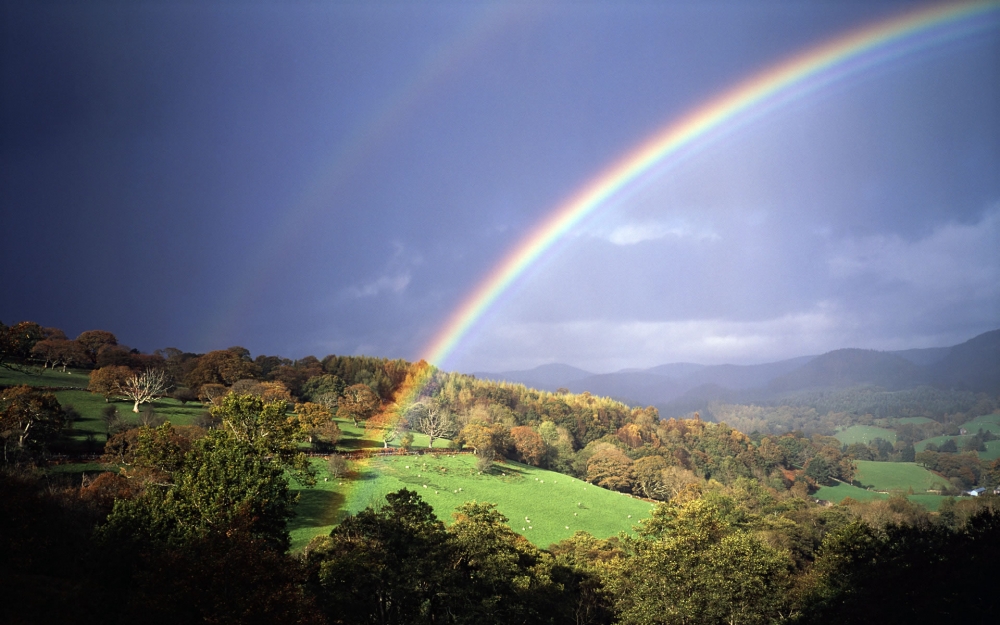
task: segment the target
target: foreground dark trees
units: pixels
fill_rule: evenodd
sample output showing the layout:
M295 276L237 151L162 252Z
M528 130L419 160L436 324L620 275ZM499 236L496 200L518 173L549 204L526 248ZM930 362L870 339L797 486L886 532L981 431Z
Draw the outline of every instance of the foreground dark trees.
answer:
M302 556L287 555L284 523L291 511L286 485L269 461L224 436L211 435L195 443L183 460L134 492L113 477L80 489L34 477L0 473L0 580L6 597L0 604L0 623L483 623L841 623L990 622L996 611L993 574L1000 555L1000 516L985 507L956 529L930 524L874 526L836 510L805 525L825 522L828 530L816 548L809 548L804 526L788 526L788 517L772 518L765 527L750 508L703 496L661 505L635 538L601 540L580 534L545 552L512 531L492 504L469 503L457 510L455 522L446 528L416 493L404 490L387 496L385 504L348 518L327 537L316 538ZM117 496L108 515L108 492ZM165 433L158 445L169 446Z

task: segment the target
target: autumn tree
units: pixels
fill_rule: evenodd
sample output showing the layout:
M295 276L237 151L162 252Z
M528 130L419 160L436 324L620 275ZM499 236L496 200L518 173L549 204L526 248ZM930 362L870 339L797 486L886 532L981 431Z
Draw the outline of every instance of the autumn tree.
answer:
M533 428L529 426L517 426L510 429L510 434L518 454L524 462L535 466L539 466L544 458L546 453L546 447L544 441L538 432Z
M102 347L119 345L116 336L111 332L100 330L92 330L81 333L75 340L80 346L91 363L96 363L98 354Z
M149 402L156 398L164 395L167 390L166 376L164 371L148 369L141 373L134 373L125 379L123 383L119 385L119 392L134 403L133 412L138 413L140 404Z
M8 465L18 463L44 452L47 444L59 435L65 424L63 410L53 394L39 391L27 386L17 386L0 390L0 442L3 446L3 462Z
M634 482L633 461L619 449L609 444L601 444L589 460L587 466L587 480L599 486L612 490L627 492L631 490Z
M251 379L242 379L233 384L230 390L235 393L240 394L252 394L261 397L265 402L280 401L284 401L289 404L292 403L292 397L288 389L283 382L277 381L262 381Z
M461 429L459 435L464 444L472 448L477 455L490 460L503 455L511 443L509 431L501 424L495 423L471 422Z
M380 399L366 384L355 384L347 388L338 403L337 414L343 418L350 418L356 426L373 416L378 410L380 406Z
M244 356L244 348L232 348L227 350L212 351L199 358L197 363L187 375L185 381L188 387L197 388L205 384L222 384L228 387L242 379L256 378L258 370L254 363Z
M32 356L38 360L42 361L44 368L61 366L64 373L69 365L83 366L89 362L88 358L84 350L77 342L64 339L53 338L42 340L36 343L31 350Z
M219 403L224 397L230 393L229 388L221 384L216 384L205 384L199 387L196 397L200 401L206 404L210 404L214 405Z
M121 366L110 366L97 369L91 372L89 378L89 383L87 390L93 393L104 395L107 404L111 398L120 396L122 386L126 384L128 378L134 375L133 371L127 367Z
M20 364L26 363L31 357L31 351L35 344L45 338L42 328L36 322L23 321L8 327L0 322L0 366L7 368L15 368Z
M321 404L310 402L295 404L294 409L298 425L309 443L315 447L334 447L341 435L341 431L334 420L329 408Z

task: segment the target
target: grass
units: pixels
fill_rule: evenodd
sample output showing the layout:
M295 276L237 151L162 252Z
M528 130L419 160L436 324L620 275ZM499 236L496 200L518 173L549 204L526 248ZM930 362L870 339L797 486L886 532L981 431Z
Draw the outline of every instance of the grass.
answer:
M892 421L898 424L923 424L932 423L935 421L927 417L900 417L892 419Z
M875 426L857 425L853 425L836 433L835 436L842 444L848 445L856 443L869 444L877 438L881 438L891 443L896 443L896 433L892 430Z
M978 452L980 459L986 461L992 461L1000 458L1000 440L995 440L993 441L989 441L985 443L986 451L982 451Z
M352 451L361 449L378 448L383 447L383 442L372 439L365 429L365 425L355 426L352 420L334 419L341 431L341 437L337 444L337 449L341 451ZM411 448L415 450L424 450L428 449L429 436L413 431L414 439ZM446 450L450 443L449 439L436 438L434 442L434 449ZM400 444L400 436L388 444L390 448L398 448Z
M103 417L105 409L110 405L117 407L119 416L126 421L135 423L139 421L140 415L132 412L133 402L127 401L113 401L106 403L103 396L83 390L53 391L62 406L72 405L80 416L62 442L55 444L55 450L63 452L75 452L98 453L102 450L106 435L106 424ZM207 407L197 402L190 402L185 405L171 398L162 398L140 406L140 412L151 406L155 414L164 418L175 425L190 425L202 414L207 411Z
M630 529L651 512L651 503L597 487L569 476L517 463L498 464L491 474L481 474L475 469L476 457L471 454L428 456L398 456L374 458L368 461L352 463L353 479L336 479L328 476L322 463L317 460L317 468L322 469L317 487L310 489L295 485L301 498L297 508L298 515L290 525L293 551L301 549L315 536L327 533L346 516L383 501L386 494L405 488L415 491L434 508L436 515L447 524L453 523L452 512L466 501L492 502L510 521L510 527L539 547L545 547L582 530L598 537L608 537Z
M815 494L815 498L838 503L849 497L857 501L867 501L877 499L887 499L888 495L874 491L844 483L838 483L834 486L821 486Z
M12 370L0 367L0 385L9 386L22 385L52 387L69 387L86 388L89 383L89 370L68 368L66 372L62 372L61 368L57 370L51 369L38 369L36 374Z
M965 428L969 433L974 434L980 429L993 432L995 434L1000 434L1000 412L988 415L983 415L963 424L959 427Z
M838 503L849 497L857 501L868 501L878 499L889 499L889 494L871 491L844 483L839 483L835 486L823 486L816 492L815 496L820 499ZM917 494L907 496L907 500L921 505L930 511L937 511L947 497L939 495Z
M870 486L876 490L883 491L907 491L911 488L917 493L947 488L949 483L943 478L914 463L894 462L857 461L857 471L855 480L864 486Z
M933 443L939 447L949 440L954 440L959 452L963 450L965 443L981 429L1000 435L1000 413L986 414L958 426L966 430L969 434L951 436L945 435L929 438L915 443L914 447L917 452L924 451L928 445ZM986 451L978 451L979 459L989 461L1000 458L1000 440L996 441L989 441L985 443Z

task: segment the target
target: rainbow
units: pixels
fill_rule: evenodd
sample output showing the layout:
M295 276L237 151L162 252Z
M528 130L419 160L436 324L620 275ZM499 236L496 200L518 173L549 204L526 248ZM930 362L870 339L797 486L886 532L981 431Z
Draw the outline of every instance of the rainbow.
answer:
M982 27L982 22L975 20L999 9L1000 1L967 3L950 3L923 8L844 34L764 70L705 103L663 128L604 170L561 204L498 263L453 312L423 352L424 360L441 366L475 324L524 272L558 241L589 215L655 168L669 167L694 148L727 130L757 118L787 103L860 71L936 44L963 36Z

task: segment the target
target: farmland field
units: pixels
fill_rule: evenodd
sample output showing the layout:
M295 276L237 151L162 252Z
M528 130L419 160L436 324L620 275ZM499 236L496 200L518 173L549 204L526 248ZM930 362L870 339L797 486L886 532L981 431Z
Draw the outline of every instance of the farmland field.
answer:
M480 474L476 469L476 457L470 454L434 456L435 454L381 457L351 464L352 479L335 479L327 475L321 460L314 461L321 472L317 486L311 489L293 485L300 494L299 515L290 525L293 549L301 549L314 536L327 533L349 513L354 513L383 501L386 494L405 488L415 491L434 508L435 514L448 525L452 522L451 512L466 501L492 502L510 521L510 527L541 548L568 537L581 530L598 537L606 537L627 531L648 515L653 506L651 503L597 487L572 477L513 462L497 464L491 474Z
M896 433L892 430L875 426L854 425L836 433L835 437L843 444L849 445L855 443L869 444L877 438L881 438L891 443L896 443Z
M857 472L854 480L865 486L870 486L876 490L887 491L899 490L906 491L911 487L917 493L949 487L949 483L943 478L914 463L892 462L857 461Z
M857 501L867 501L877 499L889 499L888 494L868 490L843 483L839 483L835 486L823 486L814 494L818 499L839 503L849 497ZM907 495L907 500L921 505L930 511L937 511L947 497L939 495L920 494L916 495Z
M963 450L965 445L980 429L986 432L991 432L996 435L1000 436L1000 412L988 415L984 415L962 424L959 427L965 430L968 434L951 436L943 435L922 440L914 444L916 452L924 451L928 445L933 444L939 447L950 440L954 441L959 452ZM990 461L1000 458L1000 440L985 441L986 451L978 451L979 459L986 461Z
M888 495L869 490L841 482L833 486L821 486L815 494L816 498L837 503L848 497L860 501L866 501L876 499L883 499L888 498Z
M900 417L889 420L898 424L921 424L932 423L935 421L927 417Z

